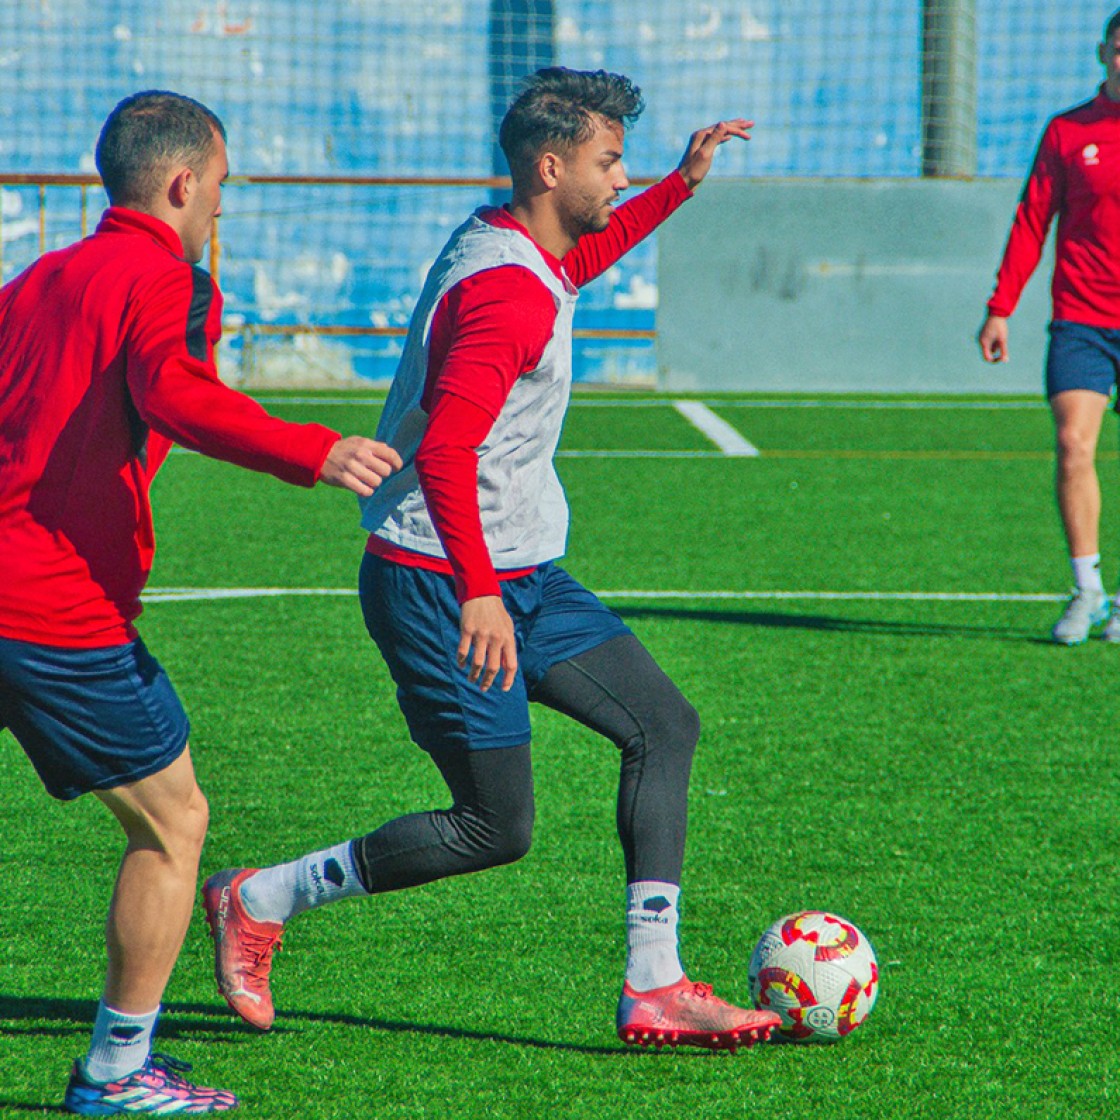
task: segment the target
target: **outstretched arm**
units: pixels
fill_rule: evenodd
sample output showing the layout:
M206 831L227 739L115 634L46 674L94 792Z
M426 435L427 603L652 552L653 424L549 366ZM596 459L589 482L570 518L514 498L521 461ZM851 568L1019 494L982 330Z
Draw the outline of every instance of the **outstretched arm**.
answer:
M259 403L219 381L212 350L220 334L221 298L212 284L206 293L204 335L188 334L190 315L198 301L193 270L183 268L152 279L130 336L127 373L129 393L142 421L159 436L189 449L257 471L267 472L289 483L312 487L318 479L368 497L385 476L401 466L399 455L385 444L359 436L343 437L323 425L291 423L269 414Z
M607 230L582 236L578 243L563 259L565 271L574 286L581 287L603 273L654 230L691 196L691 192L709 171L716 148L733 136L748 139L752 122L739 119L720 123L694 133L678 168L660 181L621 205L612 215Z

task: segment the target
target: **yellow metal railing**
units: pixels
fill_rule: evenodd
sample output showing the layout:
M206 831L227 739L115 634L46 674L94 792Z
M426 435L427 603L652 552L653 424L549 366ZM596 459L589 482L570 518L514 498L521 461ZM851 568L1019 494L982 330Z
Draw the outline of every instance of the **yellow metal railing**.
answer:
M40 256L46 249L46 194L48 186L67 186L79 188L80 196L80 236L85 237L88 231L88 190L90 186L100 186L100 180L97 176L74 174L46 175L34 174L0 174L0 186L33 186L37 188L38 198L38 249ZM0 206L0 276L2 276L4 243L3 222L3 210Z
M509 189L509 177L356 176L324 177L277 175L232 176L226 185L316 186L421 187L479 187L491 189ZM38 250L40 255L46 251L47 187L71 187L80 191L80 237L88 234L89 188L102 185L98 176L90 174L22 174L0 173L0 186L36 187L38 197ZM406 328L320 324L274 324L239 322L225 326L226 333L238 333L243 343L251 348L254 337L310 335L346 337L399 337L406 333ZM582 328L574 331L575 337L607 341L654 340L657 330ZM216 283L220 281L222 247L218 219L211 230L209 270ZM0 207L0 278L3 274L4 244L3 215ZM645 185L654 181L650 179L630 180L635 185Z

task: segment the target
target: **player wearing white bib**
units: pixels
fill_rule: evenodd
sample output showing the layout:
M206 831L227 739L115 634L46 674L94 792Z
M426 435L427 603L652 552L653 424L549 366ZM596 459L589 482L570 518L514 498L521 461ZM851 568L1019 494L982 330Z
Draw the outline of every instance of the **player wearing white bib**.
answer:
M363 523L370 532L359 588L366 625L390 668L412 737L430 756L451 790L452 807L399 817L364 836L267 870L233 869L210 878L203 893L215 938L218 988L244 1019L265 1030L275 1015L267 975L285 922L304 910L346 897L381 893L515 861L529 849L534 816L528 703L543 703L602 733L621 751L617 825L626 865L628 957L617 1016L617 1032L628 1043L684 1043L731 1051L767 1036L779 1017L735 1007L686 977L678 952L677 926L691 762L699 731L698 715L618 616L555 564L565 547L569 511L552 463L569 397L572 374L571 323L579 287L600 274L684 202L707 174L717 147L732 137L748 138L749 121L733 119L694 133L678 169L616 211L617 194L629 185L622 165L624 129L643 108L639 91L624 76L552 68L531 77L503 120L500 138L514 181L509 205L479 211L455 232L428 274L377 436L400 452L404 466L364 507Z

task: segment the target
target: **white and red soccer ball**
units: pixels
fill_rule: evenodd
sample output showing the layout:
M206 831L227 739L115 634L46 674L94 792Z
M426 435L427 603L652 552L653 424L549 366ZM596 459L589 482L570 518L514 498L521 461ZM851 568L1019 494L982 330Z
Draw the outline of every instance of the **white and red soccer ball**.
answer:
M865 1020L875 1004L879 986L878 962L869 940L854 924L825 911L805 911L779 919L762 935L751 957L748 973L750 991L756 1007L779 1013L783 1025L774 1032L784 1040L800 1042L833 1042L847 1036Z

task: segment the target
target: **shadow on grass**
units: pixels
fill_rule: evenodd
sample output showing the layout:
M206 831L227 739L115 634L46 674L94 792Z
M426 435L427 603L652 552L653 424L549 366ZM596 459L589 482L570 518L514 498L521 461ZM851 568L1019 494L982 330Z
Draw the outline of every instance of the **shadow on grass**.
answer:
M703 610L652 606L648 607L614 607L615 611L624 619L667 619L725 624L774 629L798 629L842 633L860 633L896 636L922 636L964 638L1012 642L1029 642L1050 645L1048 637L1037 630L1002 626L974 626L955 624L940 624L918 620L900 621L848 618L759 611Z
M393 1034L409 1034L501 1044L531 1049L609 1056L647 1052L621 1045L599 1046L468 1029L447 1025L378 1019L338 1013L293 1010L280 1012L270 1034L281 1035L303 1023L325 1024L365 1029ZM63 1037L74 1036L80 1051L89 1032L97 1007L95 1001L11 996L0 994L0 1038L26 1035ZM170 1003L165 1005L158 1027L156 1049L180 1039L218 1043L238 1042L247 1037L258 1038L263 1033L237 1019L218 1005L195 1003ZM4 1100L0 1098L0 1106L11 1107ZM684 1051L701 1056L704 1051Z

